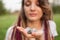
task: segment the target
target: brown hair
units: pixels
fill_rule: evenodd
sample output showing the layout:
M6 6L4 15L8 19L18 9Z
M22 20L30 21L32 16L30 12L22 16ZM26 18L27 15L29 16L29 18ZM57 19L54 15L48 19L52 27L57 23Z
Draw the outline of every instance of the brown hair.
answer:
M44 26L45 26L44 32L45 32L45 40L52 40L50 39L49 23L48 20L52 20L52 10L50 7L48 0L38 0L39 3L40 4L39 6L42 8L43 11L43 15L41 19L42 21L44 21ZM24 0L22 0L22 11L21 11L21 14L19 15L18 22L17 22L17 26L21 26L21 24L22 24L22 27L26 27L27 26L27 22L26 22L26 16L25 16L25 12L24 12ZM12 33L12 37L11 38L13 40L14 37L15 37L15 40L22 40L21 33L17 29L14 28L13 33ZM15 36L14 36L14 32L15 32ZM22 23L21 22L22 22ZM20 23L21 23L21 24ZM15 31L16 30L16 31ZM14 37L13 36L14 36Z

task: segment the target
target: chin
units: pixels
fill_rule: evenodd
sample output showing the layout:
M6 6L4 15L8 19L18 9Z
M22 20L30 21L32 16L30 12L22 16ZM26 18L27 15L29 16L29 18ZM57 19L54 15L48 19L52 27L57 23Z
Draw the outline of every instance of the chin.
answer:
M39 19L35 18L31 18L28 20L33 21L37 21Z

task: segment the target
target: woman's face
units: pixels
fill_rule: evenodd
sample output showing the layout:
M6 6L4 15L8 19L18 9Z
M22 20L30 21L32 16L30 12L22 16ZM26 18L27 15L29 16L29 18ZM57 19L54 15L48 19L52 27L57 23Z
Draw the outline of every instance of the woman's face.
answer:
M33 21L40 20L43 14L41 7L40 8L38 0L24 0L24 7L25 15L27 19Z

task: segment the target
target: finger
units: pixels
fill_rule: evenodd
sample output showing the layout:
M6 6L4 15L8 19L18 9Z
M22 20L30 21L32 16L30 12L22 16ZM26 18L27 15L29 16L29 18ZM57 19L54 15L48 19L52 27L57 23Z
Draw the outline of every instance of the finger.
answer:
M24 29L21 27L17 27L18 30L22 32Z
M35 36L36 34L37 33L33 32L32 35Z
M34 33L31 34L36 37L39 36L39 33L34 32Z

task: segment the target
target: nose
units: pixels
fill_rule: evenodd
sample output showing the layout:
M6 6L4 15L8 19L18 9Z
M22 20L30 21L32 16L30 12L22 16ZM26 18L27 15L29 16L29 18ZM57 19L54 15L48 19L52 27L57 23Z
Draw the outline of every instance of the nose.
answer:
M35 5L33 3L30 8L31 11L35 11Z

